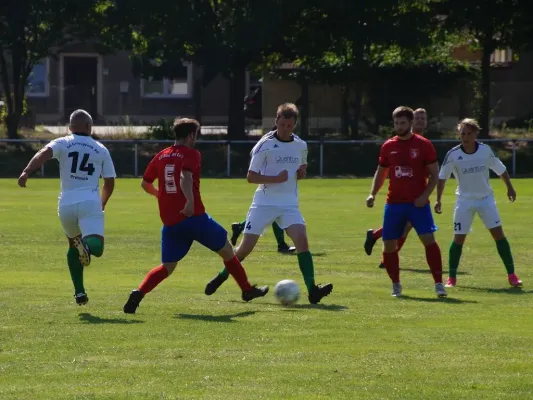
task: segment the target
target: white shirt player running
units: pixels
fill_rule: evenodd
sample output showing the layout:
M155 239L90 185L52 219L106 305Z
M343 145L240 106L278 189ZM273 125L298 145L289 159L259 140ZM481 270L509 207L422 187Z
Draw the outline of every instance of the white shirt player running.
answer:
M251 160L249 170L258 173L262 175L275 176L279 175L283 170L287 170L288 174L288 180L282 183L260 184L256 190L251 207L262 206L277 206L298 207L298 194L297 171L300 166L307 164L307 143L293 133L291 141L279 141L275 130L266 134L253 148L251 154Z
M476 145L476 151L470 154L465 153L461 145L454 147L447 153L439 173L439 179L447 180L453 174L458 182L456 193L458 199L473 200L478 200L486 198L493 195L493 190L489 182L490 174L491 169L499 176L503 174L506 170L505 166L489 146L478 142Z
M53 153L53 157L59 161L60 170L61 190L59 197L59 207L78 203L86 201L96 201L100 202L99 187L99 181L100 177L107 178L116 178L115 169L109 152L106 147L89 136L74 134L56 139L45 146L52 149Z

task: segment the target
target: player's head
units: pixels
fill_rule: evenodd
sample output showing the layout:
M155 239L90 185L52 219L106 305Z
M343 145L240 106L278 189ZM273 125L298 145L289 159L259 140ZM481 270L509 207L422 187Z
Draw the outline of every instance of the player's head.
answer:
M394 128L397 135L401 137L407 136L411 131L412 124L414 116L413 110L411 108L404 106L400 106L394 110L392 115L394 123Z
M299 114L298 109L296 105L292 103L285 103L277 107L277 110L275 124L277 130L280 135L288 135L292 133L295 129Z
M415 133L423 135L424 132L428 125L427 114L426 110L422 108L417 108L413 113L413 120L412 129Z
M90 135L92 130L93 122L92 118L89 113L82 109L78 109L73 112L70 116L69 123L69 130L74 133L78 133Z
M465 118L459 123L457 128L462 142L464 144L470 144L476 141L479 133L481 129L478 123L475 119Z
M180 141L189 146L193 147L196 140L197 133L200 127L198 120L187 118L176 118L174 122L173 129L176 141Z

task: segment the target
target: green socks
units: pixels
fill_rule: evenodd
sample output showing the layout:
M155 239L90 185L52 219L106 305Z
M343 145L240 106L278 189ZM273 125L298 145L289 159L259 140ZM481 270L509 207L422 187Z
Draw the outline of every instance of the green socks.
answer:
M306 251L307 252L298 253L297 258L298 256L298 261L299 265L304 281L309 293L312 291L315 285L314 268L312 256L310 252Z
M284 232L276 222L273 222L272 225L273 232L275 236L278 246L278 247L284 244L285 244L284 236Z
M79 259L79 254L77 249L73 248L69 248L67 255L67 261L74 286L75 290L75 294L85 293L85 290L83 280L83 267Z
M97 237L92 236L82 240L86 243L90 250L91 255L97 257L101 257L103 253L104 249L104 247L103 243L101 239Z
M463 246L456 243L452 241L452 242L449 249L449 277L452 278L456 278L457 272L459 265L460 260Z
M510 245L506 238L496 241L497 250L504 264L508 274L512 274L515 272L514 268L514 264L513 257L511 251Z

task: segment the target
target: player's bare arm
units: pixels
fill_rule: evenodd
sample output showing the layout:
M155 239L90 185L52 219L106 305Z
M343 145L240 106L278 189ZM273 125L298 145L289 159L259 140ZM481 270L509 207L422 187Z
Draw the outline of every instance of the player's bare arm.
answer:
M507 195L510 201L513 202L516 200L516 192L512 184L508 171L505 171L500 177L503 181L505 184L507 188Z
M442 206L441 202L446 183L446 179L439 179L437 185L437 197L434 209L437 214L441 214L442 212Z
M288 180L288 171L286 170L281 171L278 175L273 176L267 175L262 175L256 172L249 170L247 176L247 182L254 184L265 184L278 183L282 183Z
M19 187L26 187L26 183L28 179L30 174L41 167L44 163L53 157L53 151L50 147L45 147L37 152L28 164L21 174L18 180Z
M115 179L114 177L110 177L108 178L104 178L104 183L102 189L101 197L102 205L102 210L105 210L105 207L110 198L113 193L115 185Z
M383 185L386 178L388 172L388 168L383 167L378 165L378 166L373 179L370 194L366 200L367 207L372 208L374 204L375 197Z
M183 171L182 169L180 177L180 186L184 195L186 199L186 203L181 213L189 217L194 214L194 205L193 182L193 177L192 172L188 171Z
M300 166L297 171L297 180L304 179L306 176L307 164L304 164Z
M157 198L158 198L159 195L158 190L152 182L149 182L145 180L144 179L141 183L141 186L144 191L149 194Z
M422 207L426 205L432 192L433 192L438 183L439 179L438 168L438 162L434 162L436 163L429 164L427 167L429 175L429 178L427 186L425 190L419 198L415 200L415 206Z

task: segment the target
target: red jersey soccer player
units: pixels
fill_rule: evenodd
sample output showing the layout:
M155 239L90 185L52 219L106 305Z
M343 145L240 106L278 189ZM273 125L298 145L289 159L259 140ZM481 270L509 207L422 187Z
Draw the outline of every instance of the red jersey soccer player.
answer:
M414 111L414 116L412 128L412 132L419 135L424 136L424 131L426 130L428 123L426 110L422 108L419 108ZM379 228L367 230L364 246L365 251L368 256L372 254L373 247L377 241L382 237L382 227ZM413 226L408 222L402 235L398 240L398 253L403 246L412 227ZM379 263L379 268L385 268L383 260Z
M381 148L378 167L372 183L371 192L366 201L368 207L373 207L376 195L383 184L387 173L389 177L389 188L384 213L382 238L384 246L383 259L387 272L393 284L392 295L398 297L402 295L402 288L400 281L399 261L397 243L403 232L407 223L411 223L425 247L427 261L434 279L437 297L443 297L447 296L442 280L442 261L440 249L435 240L434 233L436 229L429 204L429 197L438 182L438 166L437 155L434 147L430 141L419 135L412 133L411 128L413 117L413 112L410 108L401 106L395 109L393 113L394 127L397 135L384 143ZM427 177L429 172L430 179L428 184Z
M201 154L193 148L200 125L195 119L182 118L175 121L173 128L176 140L174 145L161 151L152 159L145 172L141 186L145 191L158 199L160 216L163 223L162 234L162 264L149 272L137 290L132 291L123 309L125 313L134 313L145 295L171 274L180 260L185 257L194 241L198 242L221 256L228 271L236 280L242 291L242 300L247 301L267 295L268 286L259 287L251 286L242 265L235 255L232 246L228 241L226 230L206 213L201 199L200 188ZM152 184L157 178L159 189Z

